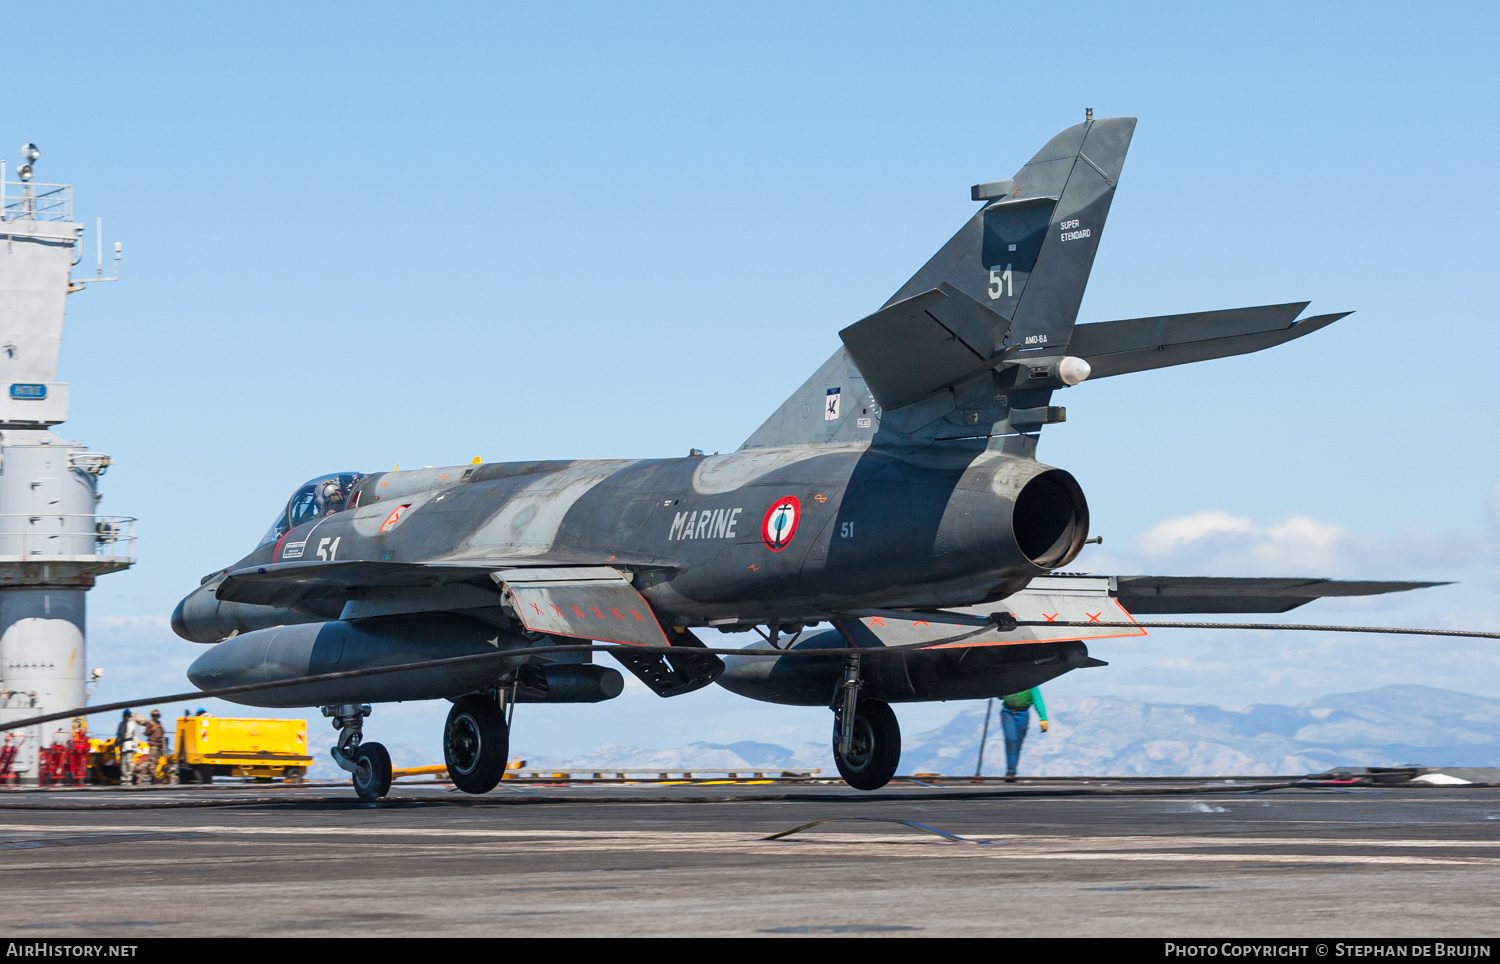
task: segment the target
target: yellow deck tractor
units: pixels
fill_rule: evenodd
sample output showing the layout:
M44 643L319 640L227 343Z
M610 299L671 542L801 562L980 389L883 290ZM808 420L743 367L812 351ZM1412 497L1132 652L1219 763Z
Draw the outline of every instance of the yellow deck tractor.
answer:
M200 715L180 717L176 722L176 751L174 760L181 783L211 783L215 776L253 778L261 783L281 778L289 782L300 782L313 760L307 750L307 720L227 718Z

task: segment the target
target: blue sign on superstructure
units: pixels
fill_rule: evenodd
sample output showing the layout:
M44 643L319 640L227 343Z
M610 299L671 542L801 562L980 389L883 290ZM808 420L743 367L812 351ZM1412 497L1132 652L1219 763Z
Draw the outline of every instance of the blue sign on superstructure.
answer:
M47 397L47 388L46 384L28 383L15 383L10 386L10 398L15 399L23 399L42 400Z

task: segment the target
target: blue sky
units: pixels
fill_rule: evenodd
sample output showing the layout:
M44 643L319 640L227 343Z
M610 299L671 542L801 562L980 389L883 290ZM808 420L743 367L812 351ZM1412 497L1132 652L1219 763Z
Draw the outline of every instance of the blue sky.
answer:
M10 91L0 137L12 166L24 140L41 145L38 179L76 184L78 218L125 243L124 281L72 297L60 376L73 383L73 419L62 431L116 457L100 511L140 516L140 564L92 592L93 662L107 669L99 699L176 689L197 647L172 637L161 620L200 576L247 552L295 485L324 470L556 457L665 456L735 448L837 345L837 330L876 308L972 213L968 185L1007 176L1084 111L1141 118L1080 320L1309 300L1314 312L1357 311L1330 329L1264 354L1086 384L1060 394L1070 421L1047 429L1039 456L1078 475L1105 543L1078 562L1089 571L1459 579L1460 585L1373 603L1308 607L1299 616L1496 628L1500 568L1496 390L1485 360L1500 355L1489 295L1496 258L1492 38L1500 18L1492 5L1174 5L1047 4L523 6L370 4L75 6L66 20L67 51ZM1168 633L1096 652L1114 665L1060 680L1057 689L1209 703L1285 702L1399 680L1500 696L1500 648L1449 641ZM669 702L630 692L615 705L531 711L536 752L587 748L609 739L649 746L704 739L823 740L826 713L757 706L717 692ZM431 731L444 706L379 714ZM909 726L952 714L940 706L902 710Z

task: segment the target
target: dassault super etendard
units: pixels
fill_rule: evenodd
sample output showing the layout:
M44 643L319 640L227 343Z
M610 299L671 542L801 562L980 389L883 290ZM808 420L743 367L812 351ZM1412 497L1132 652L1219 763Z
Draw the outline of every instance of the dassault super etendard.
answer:
M854 787L877 789L895 773L901 745L892 702L990 697L1031 687L1075 668L1104 665L1088 655L1086 640L1144 631L1028 628L987 614L1000 607L1029 621L1130 622L1130 612L1282 612L1320 596L1386 592L1422 584L1306 580L1052 575L1075 559L1088 539L1088 504L1074 476L1035 459L1039 431L1066 416L1053 393L1082 381L1261 350L1318 330L1344 315L1299 318L1306 302L1076 325L1075 321L1136 120L1090 118L1055 137L1012 178L973 187L977 213L878 311L840 331L843 344L734 454L659 460L526 462L319 475L297 490L251 554L210 576L177 607L172 623L179 636L215 645L189 669L193 684L205 689L485 653L504 658L291 686L240 697L252 705L319 706L341 732L333 754L365 799L383 796L390 782L390 757L379 743L361 741L370 702L447 698L453 702L443 737L449 775L464 791L487 792L501 779L508 753L509 708L518 702L592 702L619 695L624 677L583 653L530 652L584 639L671 650L615 653L618 662L663 697L714 683L756 700L831 707L838 769ZM760 649L828 650L827 654L735 657L728 668L694 633L705 628L761 631Z

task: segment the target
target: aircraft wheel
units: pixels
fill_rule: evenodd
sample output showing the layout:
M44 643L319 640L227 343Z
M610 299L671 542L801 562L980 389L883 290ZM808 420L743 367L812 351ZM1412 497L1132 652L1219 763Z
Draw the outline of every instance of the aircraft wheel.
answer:
M504 774L508 755L508 728L501 707L493 700L477 694L471 694L458 699L450 711L444 730L444 755L449 775L458 789L471 794L487 793L499 783Z
M392 767L389 753L383 745L377 742L361 743L356 749L353 761L359 769L353 775L353 781L356 792L361 801L371 802L387 795L392 779Z
M863 699L858 701L853 724L854 729L850 755L846 758L839 753L840 723L836 715L833 733L833 747L836 764L843 779L852 787L863 790L875 790L885 786L896 772L901 752L900 726L894 713L887 703L876 699Z

